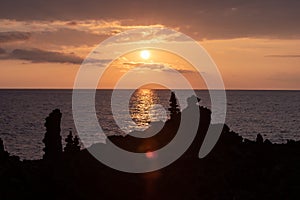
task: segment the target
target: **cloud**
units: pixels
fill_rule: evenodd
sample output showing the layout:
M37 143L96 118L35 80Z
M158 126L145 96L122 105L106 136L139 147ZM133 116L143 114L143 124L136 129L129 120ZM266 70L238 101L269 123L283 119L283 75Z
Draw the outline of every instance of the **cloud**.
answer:
M165 71L170 70L167 65L158 63L143 63L145 64L138 65L134 67L134 70L145 70L160 71Z
M139 62L124 62L122 66L120 67L128 69L133 69L133 68L137 70L140 69L150 69L155 70L160 69L158 70L170 68L171 66L171 65L163 63L155 63Z
M99 67L106 67L111 61L112 63L112 59L101 59L89 58L85 60L84 61L84 65L91 65Z
M0 32L0 43L2 43L18 41L28 40L30 38L31 34L27 32L21 32L16 31L12 32Z
M178 69L171 65L166 63L152 63L134 62L124 62L122 68L131 69L133 69L137 71L146 71L150 70L151 71L165 72L176 73L174 72L185 73L195 73L196 71L185 69Z
M254 0L248 1L226 0L225 1L187 0L183 1L179 0L133 0L129 1L119 0L112 0L108 1L100 0L86 0L84 4L79 0L67 0L61 1L57 0L45 1L41 4L39 0L13 0L1 2L0 10L0 18L4 19L29 20L55 20L70 21L66 25L75 27L79 24L77 20L86 20L91 19L100 20L107 20L111 19L120 20L127 20L122 22L122 26L144 25L155 24L162 24L169 27L180 27L180 30L194 38L201 39L205 38L210 39L236 38L243 37L274 37L287 38L300 37L300 29L299 22L300 14L299 9L300 5L300 1L296 0L276 0L268 1Z
M197 73L197 72L193 70L180 69L176 71L179 71L177 72L184 73ZM205 72L200 72L203 73Z
M68 28L62 28L55 31L48 31L36 32L32 33L32 42L44 41L43 42L43 44L47 43L48 44L60 46L68 46L79 47L83 45L86 45L91 46L97 44L102 41L108 37L108 35L102 34L98 34L90 33L86 31L76 30Z
M92 65L100 67L104 67L108 65L112 60L113 59L103 59L89 58L85 60L82 58L78 56L73 53L69 54L60 52L51 51L47 51L39 49L34 48L32 49L16 49L10 52L9 52L2 48L0 48L0 59L3 60L9 60L13 59L20 60L25 60L30 61L34 63L65 63L78 64L82 64L84 60L84 65Z
M136 28L148 28L149 26L140 25L134 24L136 25L126 25L123 20L115 20L109 19L105 20L101 19L95 20L22 20L4 19L0 19L1 32L13 32L17 31L22 32L32 32L30 33L38 32L42 33L45 32L70 31L75 31L84 32L92 34L103 35L113 35L117 33ZM164 27L161 25L151 25L157 27Z
M294 54L283 54L281 55L267 55L264 57L277 58L300 58L300 55Z
M144 62L124 62L123 65L125 66L132 67L141 66L147 64Z
M7 42L17 40L27 40L31 37L30 44L40 43L44 45L49 43L48 47L49 46L78 46L85 45L92 46L106 39L111 36L124 31L133 29L138 28L148 28L148 26L138 25L123 25L121 20L116 20L49 20L26 20L16 20L0 19L0 25L1 29L0 36L0 42ZM149 27L164 27L161 25L152 25Z
M52 63L62 63L81 64L83 60L83 59L75 55L70 54L66 54L58 52L54 52L46 51L38 49L16 49L11 52L6 54L6 56L1 58L4 59L17 59L30 61L34 63L43 63L47 62Z
M0 48L0 55L3 54L7 53L6 52L3 48Z
M139 39L139 43L144 41L148 43L149 42L159 43L166 42L175 42L173 41L180 42L188 42L191 40L187 36L181 33L177 32L174 33L174 31L170 29L165 29L166 28L162 25L158 24L157 25L153 25L146 27L141 26L136 28L140 28L138 32L134 31L129 34L123 34L122 37L108 41L104 44L108 45L124 43L128 43L137 42Z

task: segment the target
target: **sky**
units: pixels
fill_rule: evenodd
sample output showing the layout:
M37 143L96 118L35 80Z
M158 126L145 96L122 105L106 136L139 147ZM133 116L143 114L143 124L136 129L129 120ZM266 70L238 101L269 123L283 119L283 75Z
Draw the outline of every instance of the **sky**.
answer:
M112 36L122 32L138 28L157 27L174 29L187 35L204 47L216 64L222 76L226 89L283 89L300 90L300 2L296 0L253 0L249 1L227 0L221 1L187 0L183 1L175 0L127 0L112 0L108 1L98 0L49 0L0 0L0 88L72 88L77 73L83 61L98 44ZM152 60L150 64L137 57L129 62L144 62L138 66L134 65L139 73L147 71L149 76L157 76L159 74L151 75L152 71L160 72L162 77L172 79L172 72L165 70L165 64L187 76L199 88L205 87L200 84L196 84L198 77L192 76L189 70L184 70L189 64L169 64L176 59L169 55L163 60L158 61ZM115 70L110 74L117 74L117 70L121 71L128 66L128 62L119 63L118 67L114 61ZM108 88L114 87L114 80L110 83L108 78L103 87ZM159 56L160 52L151 52L153 56Z

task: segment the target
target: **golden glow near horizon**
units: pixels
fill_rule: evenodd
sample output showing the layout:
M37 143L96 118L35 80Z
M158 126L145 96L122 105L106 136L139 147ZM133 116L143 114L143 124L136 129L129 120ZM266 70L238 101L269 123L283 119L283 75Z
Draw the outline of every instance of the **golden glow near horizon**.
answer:
M140 53L140 57L146 60L150 58L150 55L151 57L150 51L146 50L142 50Z
M161 80L161 82L166 81L175 88L179 88L177 75L173 71L177 71L183 75L190 83L194 88L201 88L206 89L206 86L202 78L199 73L196 73L195 68L188 62L183 58L175 54L162 50L153 49L149 50L135 51L124 55L115 60L107 67L100 80L98 86L99 89L104 89L111 88L111 85L116 85L120 79L127 73L131 71L130 77L127 77L129 81L125 82L123 86L125 88L135 88L133 83L145 84L144 80L146 80L150 77L155 77ZM150 88L161 88L163 87L153 84ZM111 76L112 73L115 76Z

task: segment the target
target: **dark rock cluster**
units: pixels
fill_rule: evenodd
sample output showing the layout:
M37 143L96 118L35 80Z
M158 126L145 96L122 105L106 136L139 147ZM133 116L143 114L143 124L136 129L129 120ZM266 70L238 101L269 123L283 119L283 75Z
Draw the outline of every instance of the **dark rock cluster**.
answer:
M108 137L114 144L126 150L134 152L147 152L157 150L170 142L175 136L182 118L193 107L198 106L200 113L199 126L196 137L189 148L180 158L170 165L162 169L148 173L134 174L121 172L110 168L101 163L91 155L87 149L80 150L79 139L70 132L66 140L66 145L63 152L60 133L61 113L57 108L46 119L46 132L44 140L45 146L44 150L45 154L42 160L20 161L17 157L11 156L5 150L2 140L0 140L0 199L68 199L72 200L81 199L128 199L132 200L145 199L241 199L298 199L300 188L300 141L288 140L286 144L273 144L258 134L256 141L244 139L224 124L220 138L212 151L203 159L198 159L198 153L211 121L211 111L205 107L199 106L200 99L196 97L190 97L188 101L189 107L185 110L179 112L175 96L170 99L170 112L172 116L158 133L148 138L139 138L129 135L125 137L119 136ZM136 134L149 134L156 131L161 124L155 123L147 130ZM189 125L189 121L183 122Z

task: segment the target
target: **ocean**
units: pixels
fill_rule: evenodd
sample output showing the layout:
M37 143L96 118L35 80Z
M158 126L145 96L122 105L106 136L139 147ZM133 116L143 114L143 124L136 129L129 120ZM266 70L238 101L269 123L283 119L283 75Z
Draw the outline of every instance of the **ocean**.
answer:
M0 138L3 139L6 150L12 155L16 155L23 159L38 159L42 158L44 145L42 142L45 132L45 119L53 109L59 108L62 113L62 131L63 143L65 138L71 129L76 134L76 130L72 115L72 90L24 90L4 89L0 91ZM245 138L254 140L259 133L272 142L277 143L285 143L287 139L300 140L300 91L252 91L231 90L226 91L227 99L227 107L226 124L234 131L238 133ZM170 95L170 90L160 90L142 89L135 92L131 97L131 101L127 104L124 102L119 104L127 106L116 106L114 114L111 111L111 98L112 90L97 90L95 101L95 107L99 123L106 134L110 135L127 133L133 130L142 130L148 127L151 121L165 121L167 118L167 111ZM208 91L202 90L197 90L196 94L201 98L200 105L210 108L210 99ZM120 127L116 126L113 118L116 117L121 121ZM188 96L180 95L178 98L182 103ZM125 117L129 113L131 120ZM122 92L117 98L122 99ZM180 109L185 107L184 102ZM96 142L91 140L90 145Z

